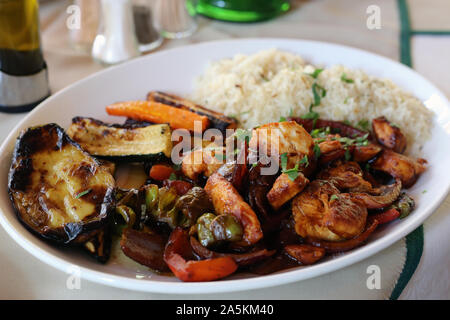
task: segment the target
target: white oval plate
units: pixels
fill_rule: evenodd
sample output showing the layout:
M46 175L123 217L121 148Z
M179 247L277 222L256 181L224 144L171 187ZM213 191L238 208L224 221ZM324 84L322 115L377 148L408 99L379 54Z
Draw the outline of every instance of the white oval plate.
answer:
M337 270L367 258L392 244L417 228L437 207L447 194L450 184L450 112L450 106L444 95L432 84L410 68L380 56L356 49L337 45L311 41L275 39L244 39L204 43L155 53L103 71L78 82L52 96L24 118L10 134L0 149L0 222L13 239L30 253L47 264L66 272L75 266L79 267L83 278L106 285L134 290L176 294L226 292L275 286L314 277ZM113 259L105 265L99 264L84 254L52 246L27 231L14 215L7 191L7 177L15 140L21 130L30 126L54 122L67 128L73 116L88 116L111 122L122 120L105 115L104 106L117 101L143 99L149 90L159 90L184 95L190 93L194 77L201 74L209 62L232 56L239 53L250 54L269 48L277 48L299 54L312 64L327 65L342 64L348 67L361 69L372 75L390 79L419 98L436 113L431 140L427 142L422 155L429 161L429 168L409 192L416 200L417 208L408 218L391 223L378 230L366 245L339 256L331 257L313 266L301 267L265 276L237 274L226 280L206 283L183 283L175 278L154 274L144 267L124 260Z

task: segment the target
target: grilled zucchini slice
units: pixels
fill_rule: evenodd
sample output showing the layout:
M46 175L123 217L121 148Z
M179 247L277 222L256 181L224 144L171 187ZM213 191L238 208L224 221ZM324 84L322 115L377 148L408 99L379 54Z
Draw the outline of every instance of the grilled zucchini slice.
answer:
M71 140L61 127L55 124L29 128L21 134L17 140L8 179L9 194L18 217L25 226L35 233L45 238L62 243L83 243L95 237L106 225L115 203L115 181L108 168L102 165L82 149L78 144Z
M171 132L170 127L166 124L149 125L141 127L115 124L111 125L105 123L91 118L75 117L67 132L69 136L83 147L87 152L94 156L114 161L134 162L155 161L160 161L166 158L170 158L172 149Z

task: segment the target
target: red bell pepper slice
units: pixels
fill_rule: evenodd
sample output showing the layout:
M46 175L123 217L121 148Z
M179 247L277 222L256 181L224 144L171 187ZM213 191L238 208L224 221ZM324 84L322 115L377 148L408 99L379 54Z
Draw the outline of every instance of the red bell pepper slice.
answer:
M369 218L371 220L377 220L379 224L384 224L390 222L399 218L400 214L400 213L398 210L394 209L390 209L388 210L383 212L370 215Z
M164 256L164 260L176 277L183 281L188 282L213 281L223 278L235 272L238 267L235 261L230 257L222 257L197 261L194 260L186 261L182 254L190 244L189 243L188 233L180 227L174 229L165 248Z

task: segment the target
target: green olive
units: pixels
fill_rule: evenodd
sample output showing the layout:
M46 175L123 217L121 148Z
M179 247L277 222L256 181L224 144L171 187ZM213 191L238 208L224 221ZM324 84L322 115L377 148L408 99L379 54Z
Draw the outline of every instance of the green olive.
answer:
M158 200L159 190L157 185L151 184L152 185L147 185L142 188L144 188L145 196L145 200L146 208L149 212L153 212L157 206L158 202Z
M210 229L214 236L217 241L229 241L233 242L241 240L243 235L243 229L240 223L232 215L224 214L218 216L212 221L210 225Z
M210 229L211 222L216 218L216 215L215 215L211 213L207 213L200 216L197 220L196 229L199 242L205 247L209 247L213 245L217 242L213 234Z
M121 205L116 207L116 214L120 215L123 219L124 222L125 220L125 224L129 226L133 226L136 220L136 215L133 209L129 207L124 205Z

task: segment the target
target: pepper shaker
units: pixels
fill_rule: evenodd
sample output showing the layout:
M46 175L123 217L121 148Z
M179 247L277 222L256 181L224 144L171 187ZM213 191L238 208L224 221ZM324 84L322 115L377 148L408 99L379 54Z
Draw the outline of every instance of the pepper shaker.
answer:
M196 31L197 27L196 14L194 6L188 6L186 0L157 0L156 5L156 13L158 17L158 22L162 34L165 38L174 39L189 37Z
M122 62L138 56L141 54L135 30L135 26L131 0L101 0L101 18L99 32L95 39L92 50L92 55L94 59L105 64L114 64Z

